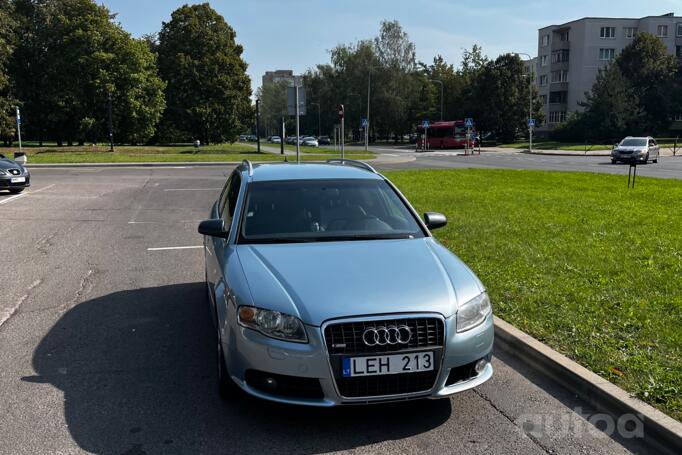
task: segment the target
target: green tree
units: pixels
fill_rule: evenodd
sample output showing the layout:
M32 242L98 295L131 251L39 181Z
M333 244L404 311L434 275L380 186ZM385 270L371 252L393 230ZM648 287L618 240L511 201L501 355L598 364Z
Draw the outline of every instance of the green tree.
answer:
M646 118L640 105L638 97L630 82L624 77L619 65L611 64L599 72L591 93L586 94L586 100L583 104L585 109L583 114L577 118L573 128L584 130L584 138L589 141L610 140L615 140L628 134L643 134L645 126ZM575 135L580 136L579 132Z
M90 0L15 0L16 16L24 35L13 55L11 67L17 97L25 106L26 132L40 141L48 137L56 138L58 142L94 142L108 137L108 122L107 107L110 93L112 97L115 136L119 141L144 142L152 136L164 107L163 94L164 86L157 73L154 55L142 41L134 39L118 25L113 23L114 16L105 8Z
M680 109L672 104L670 94L674 87L678 66L676 58L668 54L666 46L661 39L648 33L641 33L616 57L616 62L623 76L629 83L640 104L641 109L648 115L641 117L643 130L650 132L647 134L659 134L667 131L670 125L670 118Z
M250 80L246 73L247 65L241 56L244 48L235 42L236 33L217 12L207 3L189 6L185 5L173 11L170 22L163 24L159 37L159 68L162 78L167 82L166 95L167 109L163 119L161 133L165 140L201 139L205 143L233 140L244 128L252 123L252 114Z
M260 100L261 131L269 135L279 135L281 120L283 116L287 116L287 90L290 84L286 81L278 81L271 84L259 88L257 92L257 96Z
M505 54L492 61L487 63L476 77L472 93L472 104L471 109L476 120L479 131L486 132L493 132L496 136L498 141L507 142L514 141L518 135L527 131L527 123L529 108L529 86L528 75L524 73L524 64L518 55ZM534 95L533 116L538 119L542 120L542 106L538 97Z
M13 108L16 102L10 94L10 84L7 66L14 47L14 24L11 13L11 5L9 0L0 0L0 137L5 143L10 142L15 133L15 121L13 113Z

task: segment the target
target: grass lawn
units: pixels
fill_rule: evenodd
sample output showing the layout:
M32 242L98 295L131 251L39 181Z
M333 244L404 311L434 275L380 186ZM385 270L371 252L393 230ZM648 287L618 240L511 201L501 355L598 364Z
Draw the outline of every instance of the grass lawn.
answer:
M213 161L236 162L246 159L254 161L284 161L282 156L265 153L257 153L254 145L237 143L235 144L220 144L201 147L198 152L192 145L151 146L117 146L114 153L110 153L108 146L38 147L27 147L23 150L28 154L28 164L89 163L130 163L153 162L204 162ZM323 152L318 154L306 153L301 159L306 161L322 161L329 157ZM18 148L14 147L10 149L0 148L0 152L10 157ZM369 159L374 158L374 154L356 154L352 158L361 159Z
M396 171L387 173L421 212L428 210L441 211L448 216L449 226L435 232L440 241L463 259L487 285L497 315L677 419L682 421L682 210L678 202L682 199L682 181L639 177L635 190L626 189L627 177L602 174L496 170L446 170L442 171Z

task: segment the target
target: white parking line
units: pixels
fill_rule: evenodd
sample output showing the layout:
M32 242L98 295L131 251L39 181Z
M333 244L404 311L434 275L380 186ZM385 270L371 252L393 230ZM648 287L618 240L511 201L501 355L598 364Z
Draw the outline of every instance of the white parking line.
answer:
M0 205L5 204L12 201L22 197L29 196L27 195L38 193L42 191L46 190L55 186L57 184L51 184L51 185L44 187L34 191L31 191L16 195L0 201Z
M164 189L163 191L169 192L174 191L215 191L223 189L221 188L177 188L173 189Z
M205 247L201 246L179 246L177 247L163 247L151 248L147 248L147 251L158 251L175 250L196 249L202 249Z

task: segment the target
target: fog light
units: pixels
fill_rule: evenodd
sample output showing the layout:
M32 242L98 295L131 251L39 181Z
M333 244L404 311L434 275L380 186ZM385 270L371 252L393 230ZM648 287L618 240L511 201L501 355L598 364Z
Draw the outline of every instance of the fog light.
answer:
M477 361L474 367L476 374L479 374L483 372L488 363L486 359L479 359L481 360Z
M273 390L277 388L277 382L274 378L270 377L267 377L265 380L265 384L268 388L273 389Z

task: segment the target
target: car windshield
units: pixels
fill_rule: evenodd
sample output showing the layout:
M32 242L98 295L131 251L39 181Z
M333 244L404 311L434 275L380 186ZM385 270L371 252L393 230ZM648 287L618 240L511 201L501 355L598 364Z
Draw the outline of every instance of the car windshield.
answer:
M623 140L620 145L622 146L629 147L639 147L646 146L648 142L646 138L629 138Z
M250 185L240 231L239 243L280 243L410 238L423 237L424 233L410 211L391 187L384 180L346 179L342 180L307 180L256 182Z

